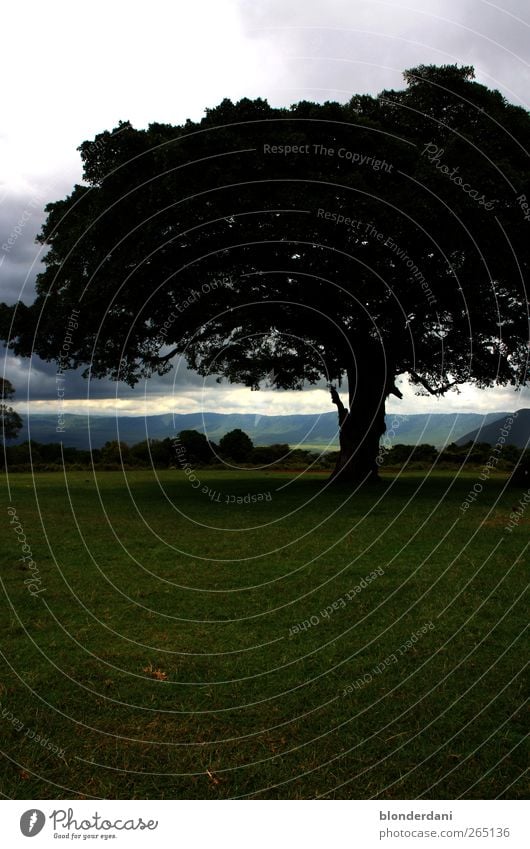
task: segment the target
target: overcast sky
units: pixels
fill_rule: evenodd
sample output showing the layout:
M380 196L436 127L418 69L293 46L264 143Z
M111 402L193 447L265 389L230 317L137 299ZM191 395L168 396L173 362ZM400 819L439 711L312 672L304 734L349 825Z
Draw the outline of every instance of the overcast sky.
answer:
M0 165L0 245L19 230L10 251L0 251L0 300L13 304L18 298L31 303L40 250L33 241L42 224L44 203L64 197L82 177L77 145L127 118L139 129L154 121L180 124L187 118L197 119L224 98L266 97L273 106L287 105L302 99L347 101L355 92L375 94L383 88L402 87L402 70L424 63L474 64L478 81L502 91L508 99L528 108L530 45L530 11L527 0L339 0L124 0L80 2L76 0L28 0L9 4L2 10ZM90 383L90 402L87 382L74 373L67 380L66 410L110 412L116 409L131 414L206 410L273 413L322 412L333 409L327 392L320 388L299 393L252 393L247 389L206 382L182 368L163 379L155 379L133 390L104 381ZM403 402L393 401L389 408L405 413L422 412L511 410L530 405L529 394L500 389L484 393L470 388L442 399L419 398L408 388ZM6 376L16 385L19 401L30 397L32 409L55 411L55 368L36 359L30 363L9 356L3 364Z

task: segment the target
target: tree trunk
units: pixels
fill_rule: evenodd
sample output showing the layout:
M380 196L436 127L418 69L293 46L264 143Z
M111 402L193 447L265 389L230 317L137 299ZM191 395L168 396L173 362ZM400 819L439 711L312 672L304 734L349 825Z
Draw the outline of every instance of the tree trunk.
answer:
M369 341L362 349L355 352L354 362L347 370L349 397L349 408L344 406L335 388L331 387L331 397L338 410L339 426L340 452L331 480L339 482L361 483L375 482L379 481L377 460L380 440L386 429L385 420L385 403L389 394L394 394L401 399L402 395L395 385L395 367L393 362L380 345Z

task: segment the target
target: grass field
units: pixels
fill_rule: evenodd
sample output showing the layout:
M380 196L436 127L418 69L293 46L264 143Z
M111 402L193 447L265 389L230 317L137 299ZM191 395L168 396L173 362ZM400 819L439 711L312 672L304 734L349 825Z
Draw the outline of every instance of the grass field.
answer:
M508 532L509 513L524 493L504 490L505 477L492 477L465 512L459 508L479 479L479 473L386 476L383 485L358 493L326 488L323 474L197 472L198 488L179 471L139 472L64 473L3 476L2 563L2 663L0 685L2 749L0 792L10 798L374 798L521 798L525 793L524 668L530 506Z

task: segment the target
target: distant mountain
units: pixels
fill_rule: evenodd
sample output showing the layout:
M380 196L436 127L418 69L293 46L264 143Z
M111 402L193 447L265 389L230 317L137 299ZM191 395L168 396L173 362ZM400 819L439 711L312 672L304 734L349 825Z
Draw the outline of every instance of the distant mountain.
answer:
M468 433L456 440L457 445L463 445L470 441L488 443L494 446L498 441L500 436L504 436L505 444L511 444L521 448L530 447L530 409L524 408L517 411L517 416L511 424L508 420L511 414L499 414L498 418L492 422L485 422L478 428ZM504 430L508 430L508 435L500 432Z
M159 439L176 436L181 430L194 429L205 433L212 441L217 442L228 431L239 428L248 434L256 445L268 445L276 443L287 443L292 446L301 446L336 449L338 444L336 412L309 415L275 416L246 414L208 413L154 415L148 417L64 415L64 432L57 432L57 415L31 414L29 418L23 416L24 426L18 438L9 444L15 444L30 438L41 443L62 441L65 446L80 448L101 447L105 442L118 439L131 445L149 437ZM420 414L404 416L397 414L387 416L387 427L392 444L413 444L426 443L441 447L450 442L468 441L471 433L484 433L485 426L507 417L510 413L496 412L489 414ZM525 439L529 438L527 423Z

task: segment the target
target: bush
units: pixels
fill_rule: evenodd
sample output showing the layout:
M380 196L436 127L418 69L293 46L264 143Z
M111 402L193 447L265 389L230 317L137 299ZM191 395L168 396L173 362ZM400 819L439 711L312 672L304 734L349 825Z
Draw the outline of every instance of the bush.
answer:
M130 460L130 448L126 443L114 440L105 443L102 450L102 460L104 464L117 464L119 468Z
M284 461L290 458L294 452L290 452L288 444L274 444L269 446L260 446L253 448L250 459L252 463L259 465L270 465L280 460Z
M522 457L521 460L512 473L509 482L509 486L514 487L525 487L530 488L530 458L526 457Z
M171 440L167 438L163 440L150 439L137 443L130 448L130 461L138 465L146 467L167 468L172 461L173 451Z
M195 430L183 430L178 435L178 445L182 446L184 452L177 457L177 467L181 467L184 462L186 462L193 466L211 463L215 458L214 451L216 447L213 443L211 444L205 435Z
M238 428L231 431L221 438L219 445L222 454L227 458L239 463L251 460L253 451L253 443L248 435Z

